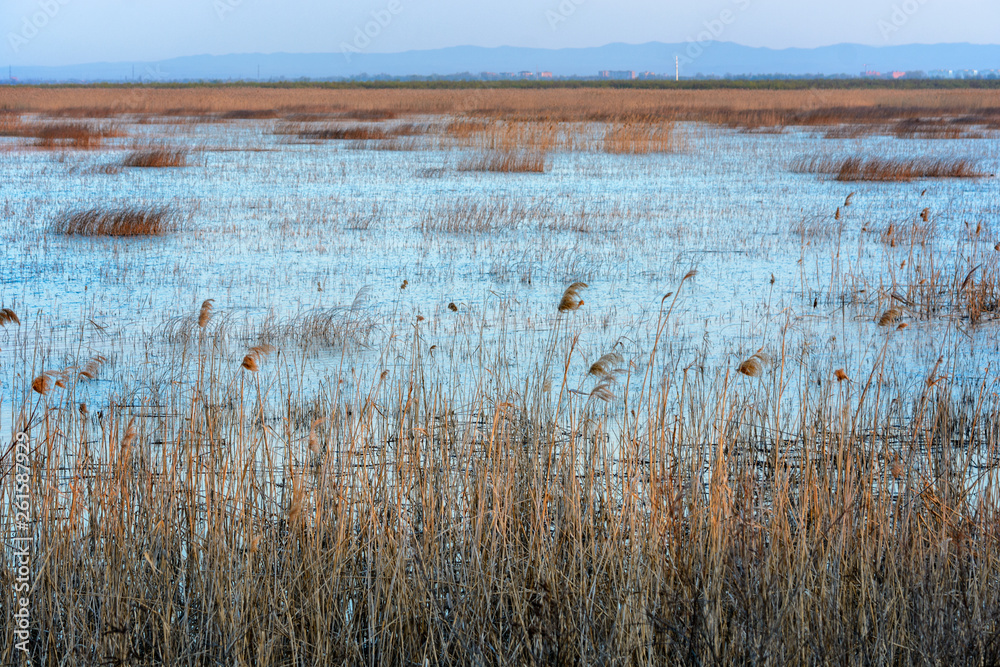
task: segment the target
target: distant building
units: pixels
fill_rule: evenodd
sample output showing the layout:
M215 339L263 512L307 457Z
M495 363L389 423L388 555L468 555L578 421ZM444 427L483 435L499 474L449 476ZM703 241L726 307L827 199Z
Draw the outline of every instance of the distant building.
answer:
M605 70L600 72L599 73L599 77L603 79L618 80L632 80L636 79L636 75L635 71L627 70L619 71Z
M906 72L900 71L893 71L890 75L892 79L900 79L906 77Z
M522 71L519 73L519 77L523 79L527 79L534 78L534 72L528 71Z
M554 77L553 73L549 71L542 71L537 74L537 78L542 79L553 79Z
M940 79L947 79L954 78L954 72L951 70L938 69L940 70L931 70L927 73L929 78Z

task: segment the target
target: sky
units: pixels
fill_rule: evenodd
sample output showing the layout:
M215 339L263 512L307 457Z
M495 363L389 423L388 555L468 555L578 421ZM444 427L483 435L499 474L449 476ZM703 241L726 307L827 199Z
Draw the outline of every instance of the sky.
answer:
M873 45L966 42L988 45L1000 41L1000 3L995 0L601 0L235 0L0 0L0 30L2 34L0 65L60 65L99 62L157 61L179 56L207 54L337 52L361 38L367 52L393 52L464 45L551 48L598 46L610 43L683 42L702 39L707 31L720 41L775 48L822 46L846 42ZM364 43L364 30L372 36Z

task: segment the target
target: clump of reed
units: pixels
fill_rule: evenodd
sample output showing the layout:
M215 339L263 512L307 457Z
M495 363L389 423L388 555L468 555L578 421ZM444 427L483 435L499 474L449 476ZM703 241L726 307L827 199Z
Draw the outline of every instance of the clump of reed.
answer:
M460 161L458 167L459 171L472 171L506 173L545 173L548 167L546 154L530 150L520 151L497 151L489 150L467 157Z
M23 123L20 114L0 110L0 137L11 136L22 136L23 132Z
M358 141L353 141L347 144L347 148L354 150L369 150L388 151L409 152L428 148L430 146L419 137L413 136L405 136L403 137L392 137L385 139Z
M389 139L391 135L384 127L372 125L329 125L321 127L305 127L294 131L299 139L315 141L363 141Z
M150 236L159 236L178 230L178 212L170 206L147 206L143 207L97 208L64 212L54 218L48 229L53 233L67 235L125 237Z
M675 133L675 125L672 121L652 118L637 117L610 123L604 132L602 139L602 150L607 153L637 155L655 153L666 153L676 151L678 145Z
M130 168L179 168L187 165L187 151L182 149L173 149L165 147L148 147L132 151L121 160L120 166Z
M802 159L793 164L793 170L800 173L814 173L832 175L836 181L856 181L899 182L927 178L980 178L988 175L979 169L974 161L960 158L953 159L920 158L898 159L878 157L865 158L851 157L842 159L820 158Z
M70 123L31 123L21 125L19 136L34 138L36 146L43 148L59 148L92 149L102 147L105 138L122 136L120 129L114 125L100 125L88 123L68 122Z

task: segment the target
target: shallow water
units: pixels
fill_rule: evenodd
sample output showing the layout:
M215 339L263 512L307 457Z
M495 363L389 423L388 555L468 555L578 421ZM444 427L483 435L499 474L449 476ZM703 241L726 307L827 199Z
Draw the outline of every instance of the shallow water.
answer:
M841 183L790 169L798 157L857 155L968 157L990 174L1000 173L1000 145L994 140L827 139L813 130L763 136L694 125L684 127L684 150L660 155L608 155L596 152L556 152L546 174L491 174L458 170L469 148L444 146L412 151L359 150L344 142L301 143L276 133L272 122L241 122L126 125L129 136L96 151L43 151L24 146L22 139L0 137L0 231L5 249L0 278L0 304L17 312L23 325L0 329L0 432L11 432L14 407L30 400L29 379L43 371L83 365L94 354L109 357L105 379L81 389L81 398L97 406L136 390L146 378L167 375L178 354L176 335L205 299L214 298L219 348L235 372L247 348L267 338L292 359L301 354L300 383L314 386L344 378L356 390L405 357L419 315L419 344L438 383L459 394L482 377L483 356L502 357L512 378L531 377L545 362L554 328L565 345L579 333L566 384L585 393L594 385L585 375L590 363L614 347L642 374L663 298L691 268L661 344L669 367L697 365L710 377L723 376L758 349L799 361L793 383L833 381L832 369L843 368L852 379L866 376L882 353L892 360L896 389L919 386L941 355L960 387L995 379L996 325L988 321L975 326L953 314L924 318L906 311L907 329L892 333L874 323L906 276L900 261L933 261L945 281L960 282L976 252L987 258L997 240L1000 207L996 178L879 183ZM111 204L172 204L183 214L182 230L160 239L61 238L46 229L60 211ZM527 212L510 228L481 233L420 232L421 221L439 219L447 206L469 201L523 203ZM112 176L95 170L122 157L121 148L145 137L192 149L186 169L126 169ZM912 256L910 247L889 247L872 230L911 224L926 207L938 231L933 241ZM350 343L295 339L298 318L321 309L359 335ZM555 308L565 287L577 280L588 282L582 309L559 317ZM976 238L963 241L966 222L984 227ZM549 369L559 384L562 361Z

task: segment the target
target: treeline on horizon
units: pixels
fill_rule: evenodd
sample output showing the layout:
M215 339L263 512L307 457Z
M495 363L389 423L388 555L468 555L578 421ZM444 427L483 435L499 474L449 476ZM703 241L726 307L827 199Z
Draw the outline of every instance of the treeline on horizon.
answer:
M904 80L860 79L770 79L748 80L744 79L654 80L628 81L616 80L604 81L567 79L555 81L393 80L347 81L277 81L263 82L254 80L129 83L104 82L86 83L24 83L12 84L21 87L50 88L98 88L117 89L142 88L176 89L187 88L244 88L248 87L286 89L445 89L554 89L577 88L655 90L711 90L715 89L778 90L826 89L837 90L921 90L1000 89L1000 79L914 79Z

